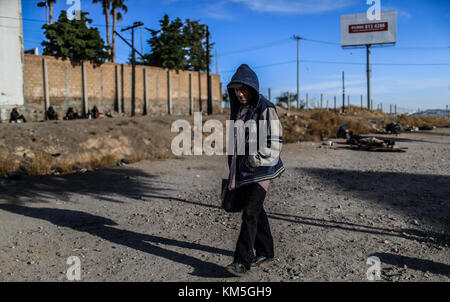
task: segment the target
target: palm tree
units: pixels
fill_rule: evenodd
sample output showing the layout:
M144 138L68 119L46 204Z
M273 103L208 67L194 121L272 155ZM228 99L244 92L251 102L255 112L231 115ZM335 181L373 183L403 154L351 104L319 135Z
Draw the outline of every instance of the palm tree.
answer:
M109 48L108 53L111 54L111 41L109 23L109 10L111 6L113 0L93 0L93 3L97 3L101 2L102 3L103 11L104 16L105 14L106 27L106 31L107 43Z
M42 2L40 2L36 5L39 7L46 7L46 9L49 8L49 14L50 24L53 24L53 4L57 1L55 0L46 0ZM47 16L47 10L46 12L46 18Z
M55 0L47 0L47 1L49 8L49 16L50 24L53 24L53 4L57 1Z
M128 9L126 5L123 3L127 0L112 0L112 6L111 13L113 17L113 23L112 44L112 62L115 62L115 39L116 21L119 21L123 19L123 18L122 14L117 10L121 10L125 13L126 13Z

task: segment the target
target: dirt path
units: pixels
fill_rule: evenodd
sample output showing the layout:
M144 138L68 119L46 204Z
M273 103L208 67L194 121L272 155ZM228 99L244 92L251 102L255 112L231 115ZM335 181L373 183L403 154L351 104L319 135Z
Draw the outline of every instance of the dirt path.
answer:
M285 145L281 154L287 170L283 176L272 183L265 204L268 213L275 242L276 261L240 279L229 276L222 267L231 262L240 224L240 214L228 214L219 208L218 195L220 179L228 174L224 157L193 157L160 161L144 161L130 165L65 176L26 177L18 181L0 179L0 281L67 281L68 256L78 256L81 261L81 281L366 281L367 259L372 255L381 259L381 279L388 281L450 281L450 216L450 129L436 129L428 132L402 134L396 138L399 145L408 148L407 153L378 153L351 150L338 139L331 149L319 143L302 143Z

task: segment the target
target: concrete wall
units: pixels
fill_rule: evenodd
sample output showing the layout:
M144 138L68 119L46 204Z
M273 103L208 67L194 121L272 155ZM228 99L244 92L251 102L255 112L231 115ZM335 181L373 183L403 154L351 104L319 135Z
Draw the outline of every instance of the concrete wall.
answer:
M12 107L23 105L24 101L23 94L23 42L22 23L21 0L0 0L0 14L3 18L0 18L0 119L9 118L9 112Z
M46 106L53 106L61 118L69 107L75 107L79 113L83 113L83 73L82 66L72 66L69 60L64 61L48 56L41 56L25 54L24 59L24 94L25 104L23 109L25 116L33 120L43 120ZM136 66L136 94L135 115L144 115L144 86L146 87L147 105L147 114L156 116L168 114L168 74L170 74L170 89L172 101L172 114L177 115L189 114L189 74L192 78L192 88L194 112L198 111L207 112L207 85L206 74L190 71L175 71L156 67L144 66ZM132 66L128 65L106 63L96 68L89 63L85 64L87 106L90 110L95 104L101 112L114 111L122 112L126 115L131 115L132 111L131 92ZM220 75L212 74L213 113L219 113L221 109ZM45 85L45 64L46 68L48 97L46 100ZM144 69L146 73L146 80L144 84Z

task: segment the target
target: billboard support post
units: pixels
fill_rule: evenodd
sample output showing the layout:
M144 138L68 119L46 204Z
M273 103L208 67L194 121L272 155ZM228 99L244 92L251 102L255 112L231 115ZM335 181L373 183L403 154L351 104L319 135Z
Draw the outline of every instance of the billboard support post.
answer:
M370 79L371 77L371 46L369 43L367 46L366 44L367 54L367 93L368 109L370 109L371 91Z

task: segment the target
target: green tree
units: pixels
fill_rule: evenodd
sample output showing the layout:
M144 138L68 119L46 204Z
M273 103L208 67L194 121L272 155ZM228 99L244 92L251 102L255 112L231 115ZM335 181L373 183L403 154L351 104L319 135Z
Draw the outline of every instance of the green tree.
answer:
M101 3L102 5L103 13L105 17L106 27L106 32L107 44L110 50L109 49L109 53L111 53L112 46L111 45L110 25L110 10L112 2L112 0L93 0L93 3Z
M188 63L186 57L188 53L186 46L186 38L183 34L183 23L180 18L170 21L169 17L166 13L161 21L160 19L160 25L162 27L158 30L146 29L151 32L152 36L148 41L149 45L151 46L152 52L146 55L145 62L150 65L179 70L182 69L187 69Z
M160 23L160 30L146 29L151 32L152 37L148 42L153 52L145 55L145 60L141 63L149 65L164 67L165 68L200 71L206 71L208 66L206 35L206 25L202 24L197 20L192 20L188 19L183 23L179 17L172 21L166 13ZM210 43L210 52L214 44Z
M113 18L112 38L112 42L111 57L112 62L115 62L115 57L116 53L115 50L116 42L115 44L116 38L115 40L116 35L115 33L116 29L116 25L117 21L123 20L123 16L120 10L124 12L125 13L127 13L128 9L126 5L124 4L125 0L111 0L111 14Z
M95 65L101 65L109 58L108 49L97 28L88 28L87 23L92 23L92 20L86 17L89 13L85 12L80 12L80 20L72 19L74 20L68 20L66 11L61 11L58 21L53 24L43 26L44 31L47 41L42 42L42 46L44 47L43 54L60 58L64 60L70 59L73 65L77 65L84 61L89 61Z
M188 54L187 69L197 71L206 71L208 67L207 52L206 33L207 29L205 24L200 24L199 20L193 20L187 19L183 28L183 33L185 37L185 47L187 48ZM210 43L210 52L213 46L216 43ZM210 53L210 60L212 57Z

